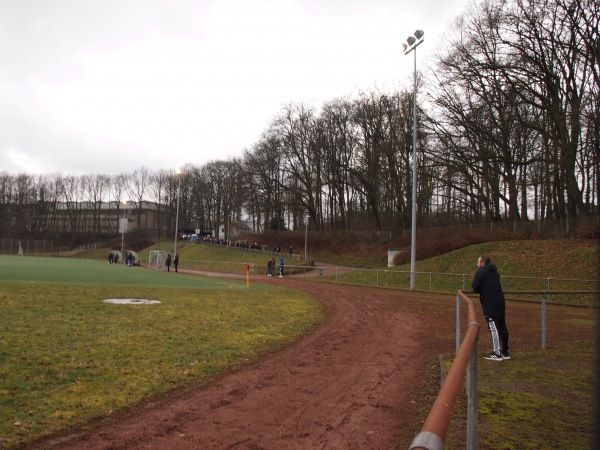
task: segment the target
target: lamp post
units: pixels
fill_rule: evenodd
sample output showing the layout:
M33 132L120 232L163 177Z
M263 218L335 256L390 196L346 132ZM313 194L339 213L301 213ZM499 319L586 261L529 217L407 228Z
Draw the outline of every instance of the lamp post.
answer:
M124 251L124 234L127 230L128 223L128 219L125 218L125 210L124 206L128 203L126 201L122 201L123 209L123 215L121 219L120 220L119 227L122 234L122 238L121 257L121 262L123 263L125 262Z
M417 86L417 82L416 59L417 55L416 48L424 41L424 32L421 30L416 30L413 36L407 37L407 44L403 44L404 54L407 55L414 50L414 77L413 100L413 137L412 160L412 219L411 242L411 268L410 289L414 291L415 287L416 245L416 216L417 212L416 199L417 184L416 171L416 154L417 132L417 104L416 100Z
M305 256L304 260L306 263L307 259L307 233L309 220L310 216L306 214L305 219Z
M233 214L232 213L228 215L228 219L227 236L227 243L228 247L230 245L231 237L231 223Z
M174 258L177 252L178 229L179 210L180 198L180 194L181 176L182 172L181 169L177 169L176 172L178 179L177 199L176 216L175 232L174 241L174 252L173 256Z

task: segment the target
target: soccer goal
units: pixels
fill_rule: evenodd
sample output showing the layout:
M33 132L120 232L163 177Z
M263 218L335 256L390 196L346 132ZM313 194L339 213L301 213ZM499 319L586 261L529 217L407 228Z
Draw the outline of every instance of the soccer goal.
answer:
M167 254L168 253L164 251L154 250L150 251L149 259L148 268L153 268L157 270L164 270L165 266L165 262Z

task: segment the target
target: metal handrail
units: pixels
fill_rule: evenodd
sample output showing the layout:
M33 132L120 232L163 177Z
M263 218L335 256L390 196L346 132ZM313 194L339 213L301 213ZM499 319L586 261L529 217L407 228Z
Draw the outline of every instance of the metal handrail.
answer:
M476 443L477 382L477 346L479 331L479 326L476 320L475 308L472 300L461 291L457 291L457 302L459 298L468 302L468 328L448 374L445 379L419 434L414 439L409 449L443 450L445 440L451 417L455 404L460 392L464 375L467 371L468 418L467 431L468 449L476 449Z

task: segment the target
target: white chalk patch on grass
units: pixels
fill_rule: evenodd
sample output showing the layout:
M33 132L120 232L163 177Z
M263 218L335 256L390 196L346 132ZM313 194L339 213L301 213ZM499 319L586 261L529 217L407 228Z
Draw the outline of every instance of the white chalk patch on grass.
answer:
M143 299L121 298L123 299L106 299L102 301L106 303L117 304L135 305L158 304L163 303L157 300Z

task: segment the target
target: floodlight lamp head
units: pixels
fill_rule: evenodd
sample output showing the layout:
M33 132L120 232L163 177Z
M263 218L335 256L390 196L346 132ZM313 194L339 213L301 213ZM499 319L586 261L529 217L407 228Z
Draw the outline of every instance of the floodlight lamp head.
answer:
M404 53L405 51L406 53L407 47L408 47L406 43L402 43Z
M411 36L407 38L408 45L411 46L415 43L416 39L415 37Z
M424 35L424 31L422 30L416 30L414 34L414 35L416 38L417 39L421 39Z

